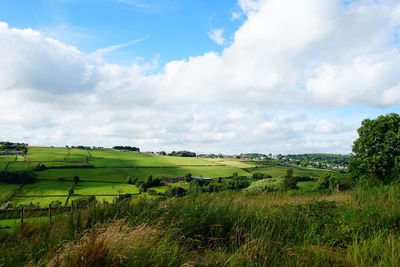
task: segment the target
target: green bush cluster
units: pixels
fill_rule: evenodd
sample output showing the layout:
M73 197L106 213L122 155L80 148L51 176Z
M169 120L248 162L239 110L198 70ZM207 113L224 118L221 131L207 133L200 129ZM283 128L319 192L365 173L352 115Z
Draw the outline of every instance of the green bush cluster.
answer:
M249 187L243 190L245 193L260 194L258 193L269 192L276 192L281 190L282 186L282 180L280 179L265 179L257 181L256 181L252 183Z

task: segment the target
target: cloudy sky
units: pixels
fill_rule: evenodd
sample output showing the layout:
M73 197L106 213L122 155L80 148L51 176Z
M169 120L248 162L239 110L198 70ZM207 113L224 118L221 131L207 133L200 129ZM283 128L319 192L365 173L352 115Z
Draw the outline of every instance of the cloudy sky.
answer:
M93 145L97 146L134 145L145 151L176 150L185 149L203 153L239 153L243 152L280 153L299 153L316 152L349 153L362 119L400 111L400 2L396 0L220 0L40 0L36 1L14 0L0 2L0 116L0 139L37 145Z

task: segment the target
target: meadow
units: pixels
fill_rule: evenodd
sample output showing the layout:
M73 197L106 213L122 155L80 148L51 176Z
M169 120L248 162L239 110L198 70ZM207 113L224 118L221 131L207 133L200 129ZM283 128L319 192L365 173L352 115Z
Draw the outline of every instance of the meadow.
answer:
M16 224L15 232L0 231L0 265L9 266L132 266L397 266L400 261L399 207L400 191L397 186L382 186L373 188L344 192L291 194L279 192L258 194L248 194L241 192L231 192L196 194L181 198L136 199L106 206L74 211L56 216L51 223L44 217L33 218L20 225L17 219L6 219L11 224Z
M154 178L175 177L183 177L189 173L194 177L217 178L222 177L228 180L235 172L240 176L251 178L254 173L261 173L269 175L276 179L280 179L286 172L288 168L294 168L294 175L303 176L317 177L329 170L298 168L291 166L282 166L273 161L251 161L226 158L222 159L200 158L189 158L157 155L152 153L124 152L112 149L96 150L89 150L73 148L41 147L29 147L28 152L25 156L0 156L0 170L15 171L34 171L36 178L35 183L23 185L0 184L0 205L4 204L7 199L12 195L14 196L9 200L8 207L17 208L24 205L32 205L39 208L46 208L51 203L57 202L69 206L74 201L84 197L94 196L99 203L112 203L119 195L128 194L139 194L139 187L126 183L130 177L144 182L150 175ZM180 186L188 191L189 185L185 182L171 183L161 186L152 188L147 192L141 192L141 197L156 198L173 186ZM299 182L300 191L308 192L312 190L314 182ZM69 191L73 186L74 190L73 195L68 199ZM79 182L74 185L73 180L75 176L79 176ZM8 221L0 220L0 226L6 226ZM251 184L254 179L247 179ZM13 194L20 187L19 191Z

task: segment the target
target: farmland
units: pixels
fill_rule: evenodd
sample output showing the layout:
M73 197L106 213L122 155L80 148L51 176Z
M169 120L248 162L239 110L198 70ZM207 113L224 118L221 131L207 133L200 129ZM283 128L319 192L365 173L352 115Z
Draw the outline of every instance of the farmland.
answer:
M139 190L136 186L126 183L127 179L131 177L143 181L151 175L153 178L174 177L182 177L189 173L194 176L211 178L230 177L234 173L249 178L255 173L260 173L272 176L274 178L279 178L283 176L289 167L294 169L294 175L301 176L317 177L329 170L323 170L300 168L289 166L282 166L273 161L250 161L226 158L222 159L164 156L151 153L125 152L113 149L91 150L72 148L44 147L29 147L26 156L0 155L0 170L15 171L34 171L36 178L34 184L24 185L10 200L11 207L16 207L31 203L40 207L45 207L53 201L58 201L68 205L73 200L82 196L89 196L94 195L98 201L112 201L115 196L122 194L138 194ZM21 185L0 184L0 198L2 202L6 201ZM74 176L79 176L79 183L74 186L74 193L69 202L65 203L68 196L68 191L73 185ZM158 193L163 193L169 188L168 184L152 190ZM306 183L302 188L308 188L312 187ZM38 166L45 166L39 170ZM337 172L338 176L343 175ZM183 187L188 186L183 183Z

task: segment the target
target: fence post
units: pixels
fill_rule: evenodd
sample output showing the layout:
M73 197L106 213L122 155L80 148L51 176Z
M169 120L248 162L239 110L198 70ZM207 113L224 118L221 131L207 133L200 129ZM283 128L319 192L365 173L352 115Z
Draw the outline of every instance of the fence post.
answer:
M21 224L23 224L24 220L24 207L22 207L21 210Z
M49 220L51 224L52 218L52 208L50 203L49 206Z

